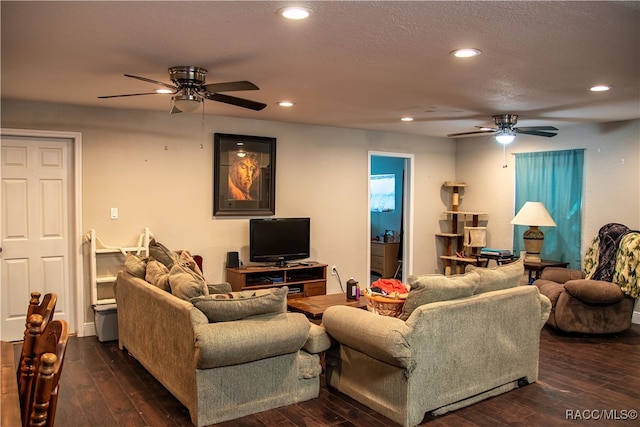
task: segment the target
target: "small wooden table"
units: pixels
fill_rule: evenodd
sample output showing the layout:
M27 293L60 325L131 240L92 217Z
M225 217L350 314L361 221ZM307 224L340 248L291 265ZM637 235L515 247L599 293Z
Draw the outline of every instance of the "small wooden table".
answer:
M514 258L513 255L486 254L477 254L476 257L476 266L481 267L487 268L489 264L490 260L494 260L498 266L509 263L513 262Z
M299 298L291 298L287 300L288 310L302 313L312 320L317 320L321 319L325 310L329 307L337 305L343 305L366 309L366 300L363 296L358 300L351 300L346 298L346 293L339 293L337 294L321 295Z
M528 270L529 278L529 284L532 284L534 280L539 279L541 273L544 268L549 267L557 267L566 268L569 264L568 262L564 262L552 260L541 260L541 262L527 262L525 258L524 265L524 269ZM535 278L532 277L532 274L535 270Z

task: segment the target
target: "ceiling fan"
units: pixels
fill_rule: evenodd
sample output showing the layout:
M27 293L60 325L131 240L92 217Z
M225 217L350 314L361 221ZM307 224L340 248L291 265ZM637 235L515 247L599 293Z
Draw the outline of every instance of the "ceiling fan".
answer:
M172 107L170 113L191 112L196 110L205 99L216 101L258 111L265 108L267 104L219 93L222 92L252 90L260 90L256 85L248 81L240 81L205 84L207 69L191 66L175 66L168 69L170 79L174 85L143 77L126 74L124 76L159 85L165 88L152 92L117 95L101 96L97 98L107 98L162 94L172 93Z
M512 142L517 134L524 134L547 137L551 137L556 136L558 129L552 126L515 127L518 116L511 114L503 114L499 115L494 115L493 119L497 128L477 127L480 129L476 131L448 134L447 137L462 137L490 133L494 133L498 142L505 144Z

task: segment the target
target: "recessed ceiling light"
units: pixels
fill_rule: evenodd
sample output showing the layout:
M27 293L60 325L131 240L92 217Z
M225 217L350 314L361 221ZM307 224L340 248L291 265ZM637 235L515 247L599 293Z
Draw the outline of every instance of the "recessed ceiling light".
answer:
M590 90L596 92L603 91L607 91L611 89L611 86L607 85L597 85L592 87L591 86Z
M412 117L404 117L400 119L402 120L400 121L406 122L410 122L414 120L414 118Z
M297 20L305 19L309 17L312 12L312 10L308 8L304 7L296 6L292 6L290 7L286 7L278 10L279 14L288 19Z
M161 94L166 94L173 93L173 91L167 88L163 89L156 89L155 92Z
M282 101L278 102L278 105L282 107L291 107L295 104L293 102L289 101Z
M479 49L471 48L461 48L463 49L458 49L451 52L453 55L459 58L467 58L476 56L481 54L481 52Z

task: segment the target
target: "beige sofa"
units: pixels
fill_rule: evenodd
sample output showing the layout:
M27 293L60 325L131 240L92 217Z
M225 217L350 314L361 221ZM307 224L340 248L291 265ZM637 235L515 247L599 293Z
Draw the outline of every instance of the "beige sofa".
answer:
M537 380L540 330L549 316L550 302L535 286L518 286L523 270L520 262L495 269L477 269L463 276L449 277L435 275L413 278L410 282L412 289L407 298L401 318L379 316L370 312L343 306L330 307L324 314L323 323L326 330L338 343L329 350L326 357L327 384L404 426L419 425L427 411L439 415Z
M118 275L114 285L117 304L119 346L133 356L188 409L194 426L205 426L253 413L318 397L321 367L318 353L328 348L329 340L319 326L311 324L302 313L286 313L286 303L279 313L264 314L233 321L210 322L207 316L189 301L183 299L123 270Z

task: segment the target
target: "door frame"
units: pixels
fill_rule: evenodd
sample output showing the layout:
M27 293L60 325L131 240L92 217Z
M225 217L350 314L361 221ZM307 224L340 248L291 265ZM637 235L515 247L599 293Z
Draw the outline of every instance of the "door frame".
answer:
M415 158L414 154L408 153L377 151L368 151L368 166L367 187L368 191L367 198L367 229L368 241L371 241L370 183L371 169L371 161L373 156L382 157L393 157L405 159L404 170L405 177L403 187L403 191L404 195L403 200L403 247L402 280L406 284L406 278L413 273L414 243L414 238L413 234L414 226L414 210L413 206L414 194L414 170ZM371 244L367 243L367 277L369 277L371 270Z
M69 237L73 249L71 255L69 269L70 277L69 290L71 298L73 312L70 317L73 321L70 332L75 333L80 337L86 336L84 297L83 274L83 246L82 223L82 134L77 132L5 128L0 128L1 138L15 136L17 137L70 140L73 146L72 151L73 155L72 168L73 189L69 206L69 213L72 218ZM25 307L29 302L25 300ZM0 187L0 195L2 190Z

